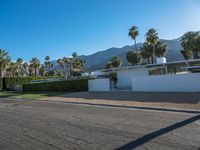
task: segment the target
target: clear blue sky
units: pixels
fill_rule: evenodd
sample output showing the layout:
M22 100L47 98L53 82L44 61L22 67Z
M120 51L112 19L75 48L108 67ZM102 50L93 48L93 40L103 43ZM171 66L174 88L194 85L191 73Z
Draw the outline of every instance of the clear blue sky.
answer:
M132 25L138 26L140 33L138 40L140 42L144 41L144 37L145 33L149 28L153 27L158 30L161 39L170 39L177 38L185 32L191 30L200 30L200 0L0 0L0 48L6 49L10 54L13 59L21 57L25 60L29 60L32 57L38 57L42 61L45 56L48 55L53 59L59 58L65 56L70 56L73 51L75 51L79 54L89 54L112 47L121 47L128 44L133 44L133 42L127 35L129 27Z

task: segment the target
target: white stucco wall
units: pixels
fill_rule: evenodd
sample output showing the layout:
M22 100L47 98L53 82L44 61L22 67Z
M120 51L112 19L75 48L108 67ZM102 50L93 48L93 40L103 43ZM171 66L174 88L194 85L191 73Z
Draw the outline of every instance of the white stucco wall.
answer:
M127 70L129 69L125 70L121 70L117 71L117 77L118 81L117 83L117 87L121 88L126 87L130 87L131 89L132 85L132 82L131 84L132 78L132 77L137 76L135 77L140 76L148 76L149 72L148 74L148 69L144 68L136 68L138 69L133 69Z
M147 76L145 77L133 77L132 80L132 90L135 91L163 91L182 92L200 92L200 73L193 73L191 74L184 74L166 75Z
M93 80L89 80L88 83L88 90L91 91L110 91L110 79L95 79Z

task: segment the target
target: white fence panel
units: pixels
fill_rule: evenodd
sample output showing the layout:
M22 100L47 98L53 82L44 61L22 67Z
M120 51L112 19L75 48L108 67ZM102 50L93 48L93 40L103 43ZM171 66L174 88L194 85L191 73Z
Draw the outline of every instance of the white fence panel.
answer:
M88 90L91 91L110 91L110 79L95 79L93 80L89 80L88 83L88 87L89 85Z
M163 91L182 92L200 92L200 73L192 73L190 74L184 74L166 75L160 75L150 76L136 77L132 77L132 90L135 91Z

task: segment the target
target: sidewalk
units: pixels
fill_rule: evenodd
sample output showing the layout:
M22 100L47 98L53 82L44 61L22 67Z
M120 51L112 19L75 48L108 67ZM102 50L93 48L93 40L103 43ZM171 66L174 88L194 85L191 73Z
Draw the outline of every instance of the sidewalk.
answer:
M155 107L159 108L180 109L189 109L200 110L200 93L169 93L171 92L165 93L156 93L150 92L152 93L132 92L128 92L122 91L124 92L80 92L63 95L54 97L49 97L42 100L61 101L75 103L91 104L102 105L118 106L135 107Z

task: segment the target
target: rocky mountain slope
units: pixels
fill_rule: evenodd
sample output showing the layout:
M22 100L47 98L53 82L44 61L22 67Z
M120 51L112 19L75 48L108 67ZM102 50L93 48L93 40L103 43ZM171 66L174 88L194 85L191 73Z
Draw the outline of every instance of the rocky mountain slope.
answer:
M128 46L128 45L121 48L115 48L115 47L107 49L107 50L97 52L93 54L85 56L85 54L79 57L86 60L86 68L89 70L95 70L100 68L104 68L106 63L114 56L119 56L122 60L122 66L126 66L129 65L126 59L126 53L134 48L134 45ZM167 54L167 61L174 61L183 60L183 58L180 52L180 51L182 48L180 45L180 38L172 40L163 40L167 45L168 49ZM137 47L141 47L143 43L139 43L138 42Z

